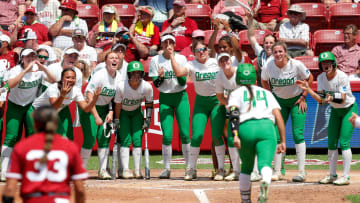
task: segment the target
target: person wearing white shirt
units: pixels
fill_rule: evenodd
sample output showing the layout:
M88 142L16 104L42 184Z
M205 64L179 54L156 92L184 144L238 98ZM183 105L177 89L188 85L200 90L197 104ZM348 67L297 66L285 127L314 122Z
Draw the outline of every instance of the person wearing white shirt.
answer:
M85 32L81 29L75 29L72 35L72 40L74 44L73 48L75 48L78 52L79 50L79 56L78 60L83 60L88 64L90 68L90 72L92 72L96 66L97 62L97 54L95 48L91 47L86 44L86 37Z
M56 20L61 14L61 12L59 8L60 6L60 2L57 0L33 0L31 4L32 7L33 5L36 9L37 14L38 18L38 21L43 24L47 27L50 28L52 22Z

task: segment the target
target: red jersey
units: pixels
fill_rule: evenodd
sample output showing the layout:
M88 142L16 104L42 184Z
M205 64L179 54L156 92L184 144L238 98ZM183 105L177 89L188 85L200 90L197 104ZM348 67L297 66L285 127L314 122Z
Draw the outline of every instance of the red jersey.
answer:
M4 55L0 55L0 63L5 65L5 66L7 69L8 70L15 66L18 62L18 54L12 51L8 51L8 54Z
M36 33L37 39L38 44L42 44L47 41L49 41L49 36L48 29L44 24L38 23L34 23L36 24L28 25L24 25L23 28L22 26L18 32L18 39L24 38L23 37L24 33L30 30ZM14 47L24 47L24 45L22 41L17 41Z
M287 13L288 7L286 1L287 0L261 0L260 5L260 9L259 9L257 17L255 18L258 22L267 23L271 21L273 19L277 19L279 23L283 18L287 18L286 11ZM253 8L255 8L257 3L257 1L255 1L253 5Z
M43 149L45 141L45 133L37 133L16 144L11 156L11 165L6 177L21 180L21 186L20 193L24 200L24 202L54 202L56 198L62 198L69 199L71 190L70 185L70 180L81 180L85 179L89 176L83 167L78 147L74 143L63 137L57 134L54 137L52 147L47 156L48 160L46 165L40 165L39 161L44 153ZM39 197L29 197L30 194L38 193L43 194ZM57 195L58 193L66 195ZM48 194L55 194L55 195L45 195Z
M195 56L191 49L191 46L187 46L189 47L185 47L182 51L181 49L180 54L186 57L187 59L187 61L191 61L195 59Z
M174 49L179 52L192 43L192 32L198 29L198 27L195 21L187 17L186 17L184 22L179 26L175 28L172 30L172 34L174 35L176 40L176 44ZM162 28L162 32L166 30L171 24L173 20L173 18L171 19L169 19L164 22Z

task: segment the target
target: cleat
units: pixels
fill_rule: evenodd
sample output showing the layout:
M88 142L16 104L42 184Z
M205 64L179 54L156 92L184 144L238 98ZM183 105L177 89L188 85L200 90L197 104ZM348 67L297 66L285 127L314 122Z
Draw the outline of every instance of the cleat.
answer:
M258 198L258 202L261 203L266 203L266 202L268 198L268 191L269 185L264 181L262 181L260 187L260 192Z
M123 170L122 169L118 169L118 178L121 178L123 174Z
M251 203L251 189L249 190L247 191L240 191L241 197L241 203ZM251 188L251 185L250 187Z
M333 176L335 175L327 175L326 177L320 180L319 179L319 184L331 184L335 181L337 180L337 175Z
M193 180L197 178L196 170L189 168L185 170L187 171L186 172L185 175L184 180L189 181Z
M334 181L333 184L336 185L340 186L343 185L349 185L350 183L350 177L348 176L341 176L341 177Z
M274 181L278 181L283 179L283 177L280 171L277 171L273 173L272 178L271 180Z
M235 181L239 179L238 173L234 172L231 173L227 176L226 176L224 180L227 181Z
M133 173L135 179L143 179L143 174L142 176L141 170L137 170L139 171L134 171L134 175Z
M225 170L224 169L220 169L219 171L218 169L218 172L214 178L215 181L220 181L224 180L225 174Z
M109 171L102 169L104 170L99 171L98 174L99 179L104 180L108 180L112 179L112 176L107 172Z
M217 169L213 169L212 172L211 179L215 179L213 178L215 177L217 173Z
M250 181L252 182L256 182L261 180L262 179L261 175L260 175L256 172L252 172L251 174Z
M298 175L293 177L292 181L295 182L305 182L306 178L306 173L301 174L300 172Z
M169 179L170 177L171 172L170 169L164 169L160 174L159 178L162 179Z
M120 176L124 179L130 179L134 178L133 173L132 174L131 170L127 169L128 170L123 170L122 176Z

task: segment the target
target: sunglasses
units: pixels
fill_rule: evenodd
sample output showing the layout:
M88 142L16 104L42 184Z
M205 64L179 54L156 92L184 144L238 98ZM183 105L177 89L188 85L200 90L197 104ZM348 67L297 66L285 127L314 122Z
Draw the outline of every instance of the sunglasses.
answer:
M202 52L203 52L207 51L207 47L205 47L201 48L195 49L195 53Z
M38 55L38 58L48 60L49 57L47 56L42 55Z
M34 16L37 15L31 12L27 12L27 13L24 14L27 15Z
M291 15L300 15L302 14L297 12L291 11L289 11L288 14Z

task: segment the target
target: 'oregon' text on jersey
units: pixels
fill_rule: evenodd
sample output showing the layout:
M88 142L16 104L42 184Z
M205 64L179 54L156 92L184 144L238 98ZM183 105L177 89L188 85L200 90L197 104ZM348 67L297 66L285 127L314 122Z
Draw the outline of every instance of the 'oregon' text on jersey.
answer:
M102 96L113 97L115 94L116 90L114 89L108 89L107 87L103 87L105 88L102 88L101 94Z
M196 81L202 81L211 80L215 80L216 78L216 74L217 76L218 71L216 72L203 73L197 72L195 73Z
M26 81L21 80L18 86L18 88L23 89L27 89L39 86L41 79L39 79L34 81L28 82L24 82Z
M297 77L292 77L294 78L284 79L271 78L271 85L274 86L278 87L287 86L291 86L295 84L296 78Z
M167 79L176 78L176 76L174 72L175 71L166 71L164 75L164 79Z
M143 98L137 99L134 100L125 98L125 100L124 98L122 104L128 106L136 105L142 102Z

